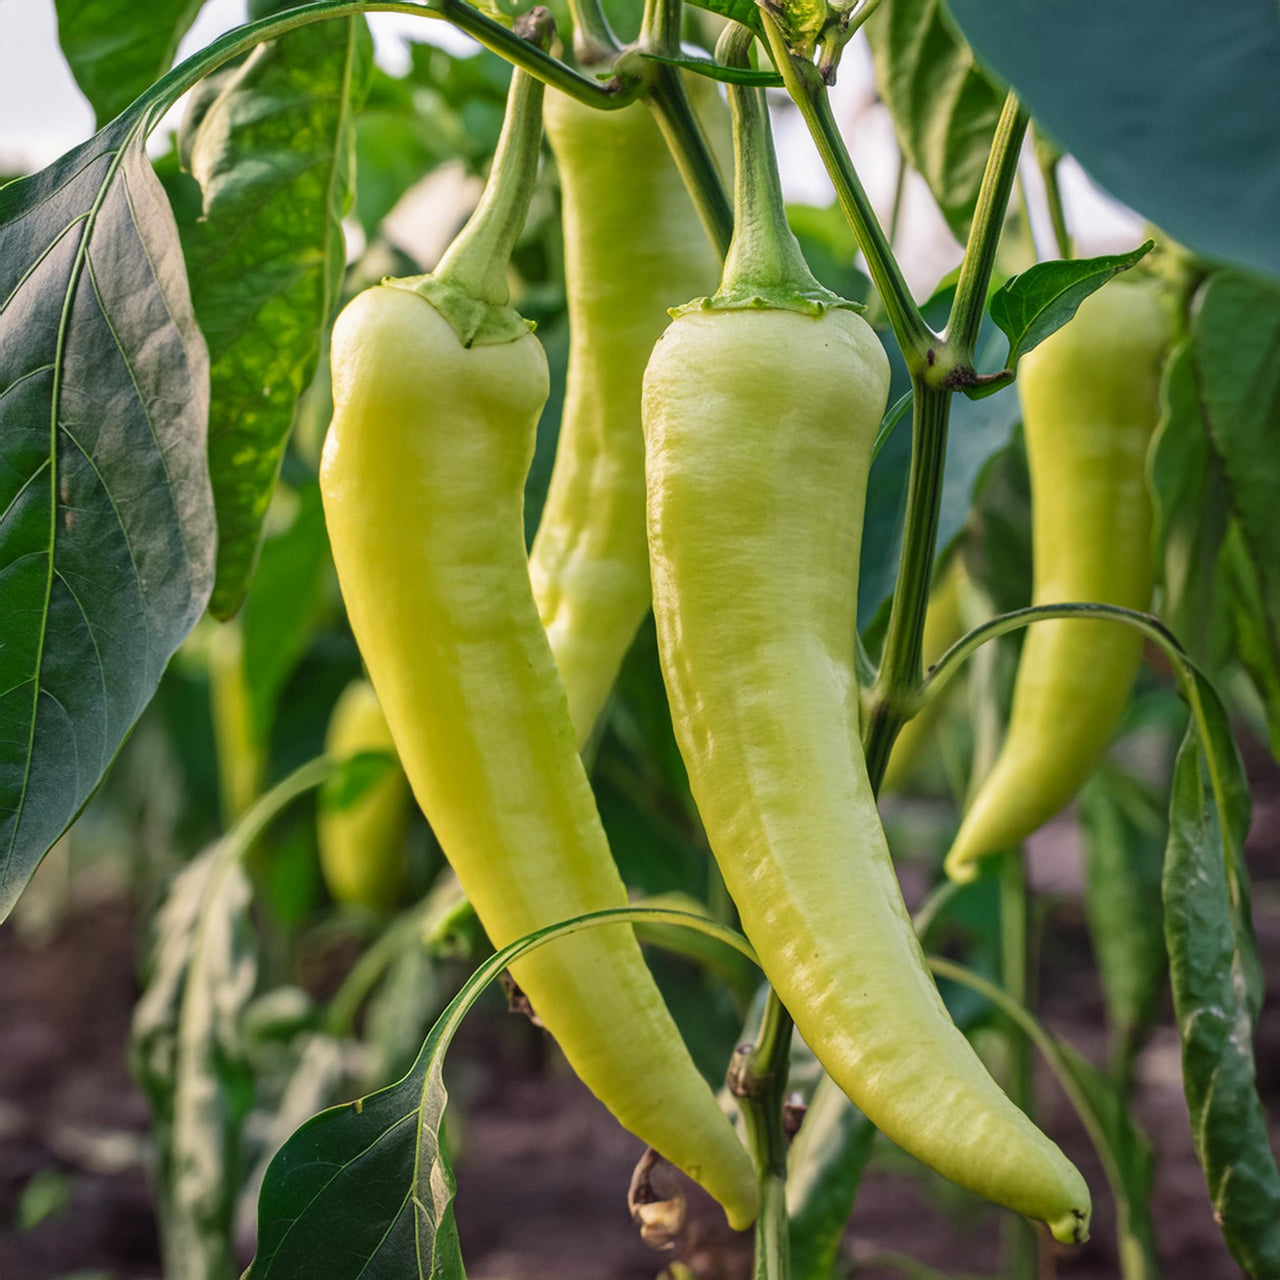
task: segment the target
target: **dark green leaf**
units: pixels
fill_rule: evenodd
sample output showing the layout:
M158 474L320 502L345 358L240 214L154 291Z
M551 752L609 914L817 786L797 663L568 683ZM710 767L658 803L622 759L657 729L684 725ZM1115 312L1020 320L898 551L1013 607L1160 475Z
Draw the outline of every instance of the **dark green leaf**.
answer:
M1228 528L1220 564L1225 587L1230 594L1235 654L1248 673L1259 696L1266 719L1273 755L1280 757L1280 658L1277 654L1272 616L1276 607L1275 598L1263 596L1258 566L1246 550L1238 522L1232 521Z
M1216 1218L1234 1258L1249 1275L1260 1277L1280 1276L1280 1174L1269 1146L1265 1113L1257 1093L1253 1039L1261 986L1242 851L1249 822L1249 793L1224 711L1207 682L1198 677L1197 693L1209 722L1208 741L1200 740L1192 723L1177 757L1172 784L1169 839L1164 871L1165 928L1175 1011L1183 1049L1183 1076L1196 1150L1206 1175Z
M683 68L691 72L720 82L765 87L780 87L783 83L781 75L775 71L723 65L705 57L671 57L645 52L641 57L646 60Z
M1274 125L1280 114L1280 10L1273 0L1238 0L1228 5L1207 5L1194 0L950 0L950 7L982 62L1016 89L1036 121L1106 189L1180 241L1205 254L1280 275L1280 132Z
M149 0L143 5L134 0L56 0L59 41L78 85L93 106L99 127L119 114L171 66L180 41L202 7L204 0Z
M1194 361L1209 433L1224 475L1231 508L1238 521L1241 557L1239 578L1246 589L1244 601L1255 649L1253 667L1274 672L1280 665L1280 507L1275 498L1280 489L1280 290L1235 271L1212 275L1202 292L1192 325ZM1272 696L1267 702L1273 749L1280 752L1280 706ZM1264 694L1272 691L1265 676L1259 683Z
M1070 320L1084 300L1117 274L1132 267L1154 247L1154 241L1148 240L1139 248L1127 253L1087 259L1056 260L1039 263L1006 281L989 299L990 317L1009 339L1009 351L1004 368L1012 372L1022 357Z
M965 241L1004 95L975 64L971 52L942 0L884 0L880 12L866 26L874 57L877 87L891 114L900 145L908 162L924 177L958 240Z
M831 1280L835 1271L840 1245L876 1135L874 1126L825 1075L815 1091L799 1131L788 1152L787 1204L790 1226L792 1275L795 1280Z
M311 483L296 495L296 509L288 526L265 540L254 582L242 612L243 662L252 728L259 742L265 742L274 720L277 699L303 653L317 623L318 608L331 561L318 486Z
M219 526L217 582L210 608L221 618L234 613L244 598L258 553L262 527L299 397L314 373L322 334L336 303L346 253L340 222L352 198L353 112L367 89L371 46L363 18L316 23L257 48L242 64L223 75L190 140L189 163L204 192L204 212L185 244L196 310L213 358L209 451Z
M1165 833L1163 816L1157 799L1134 778L1114 767L1098 772L1079 795L1079 813L1086 854L1086 904L1094 950L1116 1048L1115 1057L1121 1081L1127 1078L1129 1066L1158 1016L1160 996L1166 967L1160 889Z
M144 154L140 118L121 118L44 170L0 189L0 646L0 919L7 914L42 857L91 795L155 689L170 656L198 618L211 591L215 531L205 451L209 359L192 311L179 242L167 200Z
M238 1185L241 1126L250 1102L250 1084L245 1059L244 1015L257 980L254 941L248 915L251 887L238 858L221 842L189 865L176 880L159 915L147 986L135 1011L132 1034L132 1064L151 1106L159 1155L160 1221L167 1273L197 1280L221 1280L234 1274L232 1223Z
M1153 544L1162 588L1161 618L1196 660L1216 670L1226 657L1225 585L1218 566L1229 515L1220 465L1210 446L1190 344L1185 341L1174 350L1166 364L1161 386L1161 416L1151 447L1149 472L1154 514Z
M763 28L758 8L754 0L691 0L700 8L746 26L758 34L762 34Z

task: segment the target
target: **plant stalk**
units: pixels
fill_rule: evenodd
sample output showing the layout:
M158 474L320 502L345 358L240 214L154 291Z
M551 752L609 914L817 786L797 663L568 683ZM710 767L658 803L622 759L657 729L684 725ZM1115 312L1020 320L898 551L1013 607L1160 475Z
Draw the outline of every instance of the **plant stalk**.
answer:
M942 340L929 328L910 293L885 233L858 177L833 116L826 88L818 69L810 60L792 55L780 27L767 10L760 11L772 56L789 94L799 108L834 187L839 202L865 258L896 339L913 374L933 364Z
M696 117L677 67L650 61L650 80L643 97L654 116L711 242L722 257L727 253L733 230L733 211L723 178ZM638 47L641 51L675 59L680 56L681 0L646 0Z
M739 1101L760 1189L761 1205L755 1228L755 1263L752 1280L790 1280L789 1226L786 1205L787 1138L783 1121L783 1104L786 1094L793 1023L790 1015L772 989L768 995L755 1043L742 1045L735 1053L728 1074L729 1090Z
M913 437L903 538L898 573L878 676L868 698L867 767L873 788L878 790L896 735L907 717L916 709L922 678L922 640L938 525L952 390L930 386L922 375L913 376Z
M988 157L959 275L946 333L947 358L939 363L939 374L944 378L956 370L973 371L975 349L1005 214L1017 173L1021 148L1028 124L1028 118L1015 94L1011 90L1006 98Z

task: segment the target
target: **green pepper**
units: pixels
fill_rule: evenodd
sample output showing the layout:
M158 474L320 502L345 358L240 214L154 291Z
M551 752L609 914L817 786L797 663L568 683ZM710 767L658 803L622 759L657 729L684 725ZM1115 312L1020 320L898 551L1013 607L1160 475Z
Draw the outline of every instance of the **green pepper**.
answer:
M348 615L416 797L495 947L500 947L545 925L627 903L578 751L567 699L531 593L523 531L523 488L549 380L543 348L507 303L507 259L528 207L539 150L541 85L516 72L494 168L479 208L430 277L391 282L362 292L340 315L333 334L334 415L323 452L321 479L326 517ZM759 1200L750 1160L678 1034L629 926L610 925L560 939L514 964L513 975L576 1072L619 1121L719 1198L735 1228L751 1223Z
M529 563L535 598L563 679L580 744L587 739L615 681L620 664L651 602L645 535L643 451L640 398L644 367L653 345L668 323L667 306L715 286L720 260L709 242L651 112L639 102L616 112L600 112L554 90L547 93L543 120L561 177L570 345L567 385L554 471ZM688 77L694 104L713 142L728 132L727 115L715 86L704 78Z
M946 1011L904 907L867 773L859 729L859 688L854 664L859 553L869 463L890 385L888 361L871 327L811 278L786 220L760 91L731 85L735 133L735 231L719 293L684 308L656 347L646 372L643 398L652 579L661 660L679 744L714 855L768 978L828 1074L882 1132L923 1162L972 1191L1047 1223L1057 1238L1076 1242L1086 1236L1090 1207L1088 1188L1070 1162L1001 1091Z
M1154 283L1116 280L1086 299L1074 318L1022 359L1017 378L1026 440L1033 512L1033 603L1102 602L1144 611L1150 604L1155 576L1151 545L1152 511L1144 477L1148 447L1158 419L1160 373L1169 338L1168 324ZM996 763L973 799L946 860L946 871L956 880L973 879L982 856L1014 847L1070 802L1110 745L1134 682L1143 644L1136 629L1107 620L1055 619L1031 626L1020 658L1008 731Z

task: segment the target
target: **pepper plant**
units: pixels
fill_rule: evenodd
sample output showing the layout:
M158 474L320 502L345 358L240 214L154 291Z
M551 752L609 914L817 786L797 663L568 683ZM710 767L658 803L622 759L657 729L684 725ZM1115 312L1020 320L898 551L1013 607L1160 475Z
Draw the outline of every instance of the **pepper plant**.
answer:
M1243 724L1280 756L1280 536L1275 469L1280 317L1274 112L1280 19L1264 0L1231 7L901 0L852 3L648 0L631 15L582 0L555 14L505 0L337 0L252 6L254 20L170 68L199 4L58 3L60 41L102 127L47 169L0 186L0 905L9 914L44 856L176 699L206 696L222 811L217 836L167 888L134 1025L133 1063L154 1112L157 1200L169 1275L233 1276L237 1197L257 1195L252 1277L463 1276L442 1073L449 1043L483 989L514 965L573 1066L623 1122L705 1183L753 1237L756 1280L832 1278L877 1126L951 1179L1082 1241L1090 1192L1035 1123L1030 1049L1040 1051L1088 1133L1116 1208L1116 1269L1129 1280L1160 1274L1148 1147L1129 1111L1134 1063L1157 1019L1166 963L1196 1150L1227 1249L1246 1275L1280 1277L1280 1181L1257 1086L1252 1040L1264 996L1244 854L1251 798L1234 731ZM1087 749L1065 739L1036 820L950 862L907 924L874 805L883 780L914 786L901 730L914 719L943 752L957 817L996 765L1016 653L1001 646L1025 630L1097 638L1034 660L1058 686L1030 734L1071 736L1065 681L1126 669ZM1092 403L1035 389L1103 302L1160 296L1149 372L1115 365L1138 319L1054 376L1136 409L1131 521L1033 522L1062 560L1142 558L1132 598L1085 574L1100 599L1064 599L1017 567L1029 540L1002 485L1082 484L1098 508L1105 478L1037 464L1038 438L1083 440ZM1092 1065L1035 1017L1033 899L1017 842L1088 779L1078 804L1089 853L1087 902L1113 1042L1111 1062ZM318 790L324 829L396 843L402 799L375 824L360 819L401 762L434 831L409 823L416 852L354 916L368 945L323 1006L282 978L316 904L314 834L282 834ZM865 33L901 148L964 247L955 275L919 304L852 161L828 97L846 46ZM485 197L435 274L415 274L377 236L383 218L420 173L452 157L481 170L494 154ZM677 1037L654 993L643 1051L623 1052L638 977L599 978L633 944L627 929L699 966L700 1021L741 1020L736 1049ZM764 89L782 90L806 125L852 239L786 221L763 106ZM501 62L422 56L416 91L373 69L365 14L444 20L517 69L500 142ZM510 627L528 663L481 664L459 567L494 569L437 524L466 491L478 548L500 523ZM1057 177L1066 152L1153 223L1151 238L1125 254L1075 258ZM328 575L322 496L350 618L400 756L358 743L344 760L319 753L324 717L359 665ZM541 321L554 370L564 368L557 238L537 181L542 89L564 198L570 351L560 450L551 475L557 394L533 448L548 366L521 317ZM771 669L761 656L826 603L848 624L824 727L806 698L801 658ZM422 433L467 417L460 398L433 403L431 376L444 368L485 371L459 455L427 457L383 421L418 387ZM996 892L988 969L925 953L964 898L965 876ZM1058 256L1006 271L1001 236L1029 215L1018 172L1035 158ZM793 760L815 745L849 775L829 829L861 833L847 848L822 848L785 816L823 817L825 798ZM534 352L512 459L473 446L503 420L503 353ZM742 465L807 414L821 354L849 406L827 403L785 465ZM1176 746L1153 785L1104 752L1115 731L1138 724ZM1008 1215L1001 1267L1016 1280L1038 1276L1051 1245L1028 1219ZM1004 1036L1003 1096L959 1033L965 1001ZM809 924L841 884L868 901L843 943ZM398 347L361 312L381 304L411 328L426 307L440 342ZM681 343L711 326L766 334L758 351L717 335L705 378ZM965 604L925 671L926 615L953 588ZM169 107L191 95L174 153L153 162L145 145ZM463 737L503 777L443 784ZM933 1087L935 1060L985 1100L982 1122ZM647 1158L631 1188L636 1221L662 1236ZM749 1161L693 1067L724 1080ZM347 271L342 221L353 207L373 247ZM355 419L376 434L353 472L339 438ZM456 703L459 739L422 737L424 721ZM734 111L737 174L726 180L722 91ZM362 293L329 341L343 297L389 273L408 278ZM256 1106L284 1121L255 1146L245 1119ZM323 715L296 711L299 683L326 686ZM945 1029L924 1035L909 1006L919 992ZM808 482L829 434L831 494ZM680 845L682 879L657 870L662 842ZM833 581L787 617L792 585ZM605 835L626 879L651 899L627 908ZM1128 697L1138 644L1154 674ZM451 948L475 968L464 982L439 957ZM475 699L466 655L492 683ZM536 531L529 584L518 540ZM650 171L630 201L628 160ZM872 1013L888 1047L865 1052ZM903 1071L911 1042L936 1058ZM321 485L317 444L334 409ZM705 485L682 490L694 452ZM643 621L653 568L656 630ZM750 530L716 551L734 517ZM365 1070L339 1064L354 1042Z

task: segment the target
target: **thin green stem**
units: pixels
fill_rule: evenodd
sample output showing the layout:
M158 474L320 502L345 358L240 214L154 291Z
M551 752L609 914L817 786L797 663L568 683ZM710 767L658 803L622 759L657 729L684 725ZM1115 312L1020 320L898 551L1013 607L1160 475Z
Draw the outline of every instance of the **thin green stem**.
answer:
M728 84L727 91L733 119L734 155L734 233L726 256L721 284L716 296L718 300L765 300L788 306L799 294L808 297L831 296L814 278L788 222L763 90L746 85ZM728 24L717 45L717 60L726 66L746 67L754 34L738 23Z
M678 68L661 62L648 62L650 79L643 96L654 115L710 240L722 257L727 253L733 230L733 213L723 178L694 112ZM681 0L646 0L638 50L665 58L677 58L681 55L680 32L682 12Z
M873 787L878 789L895 737L907 715L915 709L921 685L922 667L922 636L931 578L943 480L951 397L950 389L929 386L919 374L913 378L913 436L902 550L879 673L869 696L867 767Z
M1011 90L1003 106L984 173L946 331L947 359L941 363L939 374L944 377L956 369L972 370L975 348L1004 219L1017 170L1022 143L1029 119Z
M1073 245L1065 214L1058 174L1059 165L1061 157L1042 145L1037 137L1035 151L1039 170L1044 184L1049 214L1058 254L1061 258L1068 259L1073 256Z
M791 1017L774 992L770 990L754 1044L740 1045L729 1068L728 1081L730 1091L739 1101L760 1188L761 1206L755 1227L755 1267L752 1280L789 1280L790 1270L789 1231L785 1192L787 1141L783 1118L783 1106L787 1085L793 1024Z
M525 222L534 188L541 147L543 83L532 75L517 69L511 79L503 124L488 179L475 212L442 257L434 273L437 279L461 288L472 297L494 305L504 305L509 301L508 269L510 257Z
M1010 998L1025 1008L1031 1008L1028 919L1028 900L1024 861L1019 850L1004 855L1000 880L1002 970L1004 987ZM1020 1215L1008 1215L1004 1221L1004 1271L1009 1280L1035 1280L1038 1273L1038 1236L1035 1225ZM1007 1040L1009 1067L1006 1091L1011 1100L1026 1114L1034 1120L1034 1100L1030 1043L1014 1024L1009 1023Z
M128 111L138 111L144 132L149 133L172 104L214 69L262 44L317 21L381 12L405 14L446 20L513 64L579 100L604 109L618 109L636 98L642 85L638 77L607 84L587 78L463 0L432 0L431 4L412 3L407 0L320 0L231 30L182 62L143 93Z
M790 95L799 108L834 187L843 212L868 263L869 271L910 371L928 368L942 342L929 328L914 301L873 208L858 177L833 116L826 87L816 66L810 60L791 54L781 28L767 10L762 10L763 24L773 58Z

